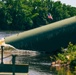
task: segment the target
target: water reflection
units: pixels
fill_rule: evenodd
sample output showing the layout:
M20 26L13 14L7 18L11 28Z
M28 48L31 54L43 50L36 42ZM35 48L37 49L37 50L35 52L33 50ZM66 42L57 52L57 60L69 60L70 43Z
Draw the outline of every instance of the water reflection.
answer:
M30 65L30 68L29 75L52 75L50 72L50 67L49 66L37 65Z
M55 67L44 65L30 65L31 67L30 66L30 70L29 74L31 75L30 72L32 72L32 75L36 75L34 73L37 73L37 75L76 75L76 72L75 71L71 71L70 68L66 67L58 67L60 66ZM31 71L31 69L32 69L32 70ZM34 72L34 71L35 71L36 72Z
M68 67L63 67L57 66L55 67L50 67L50 70L55 74L53 75L76 75L76 74L73 73L75 72L71 72L70 68Z

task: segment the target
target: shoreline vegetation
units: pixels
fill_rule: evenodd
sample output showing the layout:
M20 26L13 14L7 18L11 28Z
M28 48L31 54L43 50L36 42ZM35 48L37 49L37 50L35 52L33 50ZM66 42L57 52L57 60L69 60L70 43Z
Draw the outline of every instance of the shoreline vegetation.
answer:
M76 70L76 45L73 45L70 41L69 44L67 48L66 49L62 48L60 53L59 53L56 55L50 56L50 58L52 61L51 67L52 66L59 66L70 67L70 69Z
M76 15L76 7L72 7L71 5L62 4L60 0L59 2L59 0L55 2L56 1L50 0L0 0L0 30L27 30L35 28L49 24L57 21L72 17ZM48 13L49 14L51 15L53 19L49 19L48 17Z

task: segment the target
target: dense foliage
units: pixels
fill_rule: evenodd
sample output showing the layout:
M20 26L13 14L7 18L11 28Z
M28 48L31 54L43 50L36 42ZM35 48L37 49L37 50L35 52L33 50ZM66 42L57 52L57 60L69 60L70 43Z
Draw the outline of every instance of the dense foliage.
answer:
M52 0L2 0L2 1L0 0L0 30L26 30L34 28L48 24L59 20L74 16L75 14L76 16L76 7L73 7L69 5L63 4L59 1L55 2ZM49 19L48 19L47 15L48 13L52 13L51 14L53 18L53 20Z
M70 64L70 66L75 68L76 71L76 45L74 45L70 42L67 48L66 49L62 48L62 52L57 54L58 55L54 55L53 59L56 61L60 60L61 62L59 63L64 64ZM50 55L50 57L51 57L51 56Z

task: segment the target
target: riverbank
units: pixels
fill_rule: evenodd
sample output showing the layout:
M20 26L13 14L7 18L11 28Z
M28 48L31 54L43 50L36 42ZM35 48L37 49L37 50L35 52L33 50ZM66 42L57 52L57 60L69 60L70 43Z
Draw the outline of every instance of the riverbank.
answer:
M50 55L51 60L55 60L52 62L52 66L69 66L71 68L72 67L75 71L76 69L76 45L74 45L70 42L67 48L66 49L62 48L61 53L57 53L59 54L53 56L52 58Z

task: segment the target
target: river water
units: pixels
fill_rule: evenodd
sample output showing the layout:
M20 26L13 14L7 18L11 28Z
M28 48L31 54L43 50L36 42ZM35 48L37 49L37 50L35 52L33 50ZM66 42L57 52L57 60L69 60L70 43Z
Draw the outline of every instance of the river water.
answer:
M75 71L71 71L69 68L65 67L58 67L60 66L53 67L55 66L51 67L51 61L49 57L49 54L42 53L40 54L39 52L33 51L33 53L30 49L28 53L30 53L30 56L29 54L25 55L26 54L22 55L18 55L16 58L16 63L27 64L25 63L29 64L29 71L28 75L76 75L76 72ZM0 34L0 39L14 34L19 33L18 31L1 31ZM3 61L5 62L10 61L11 58L8 58ZM34 54L36 55L33 55Z

